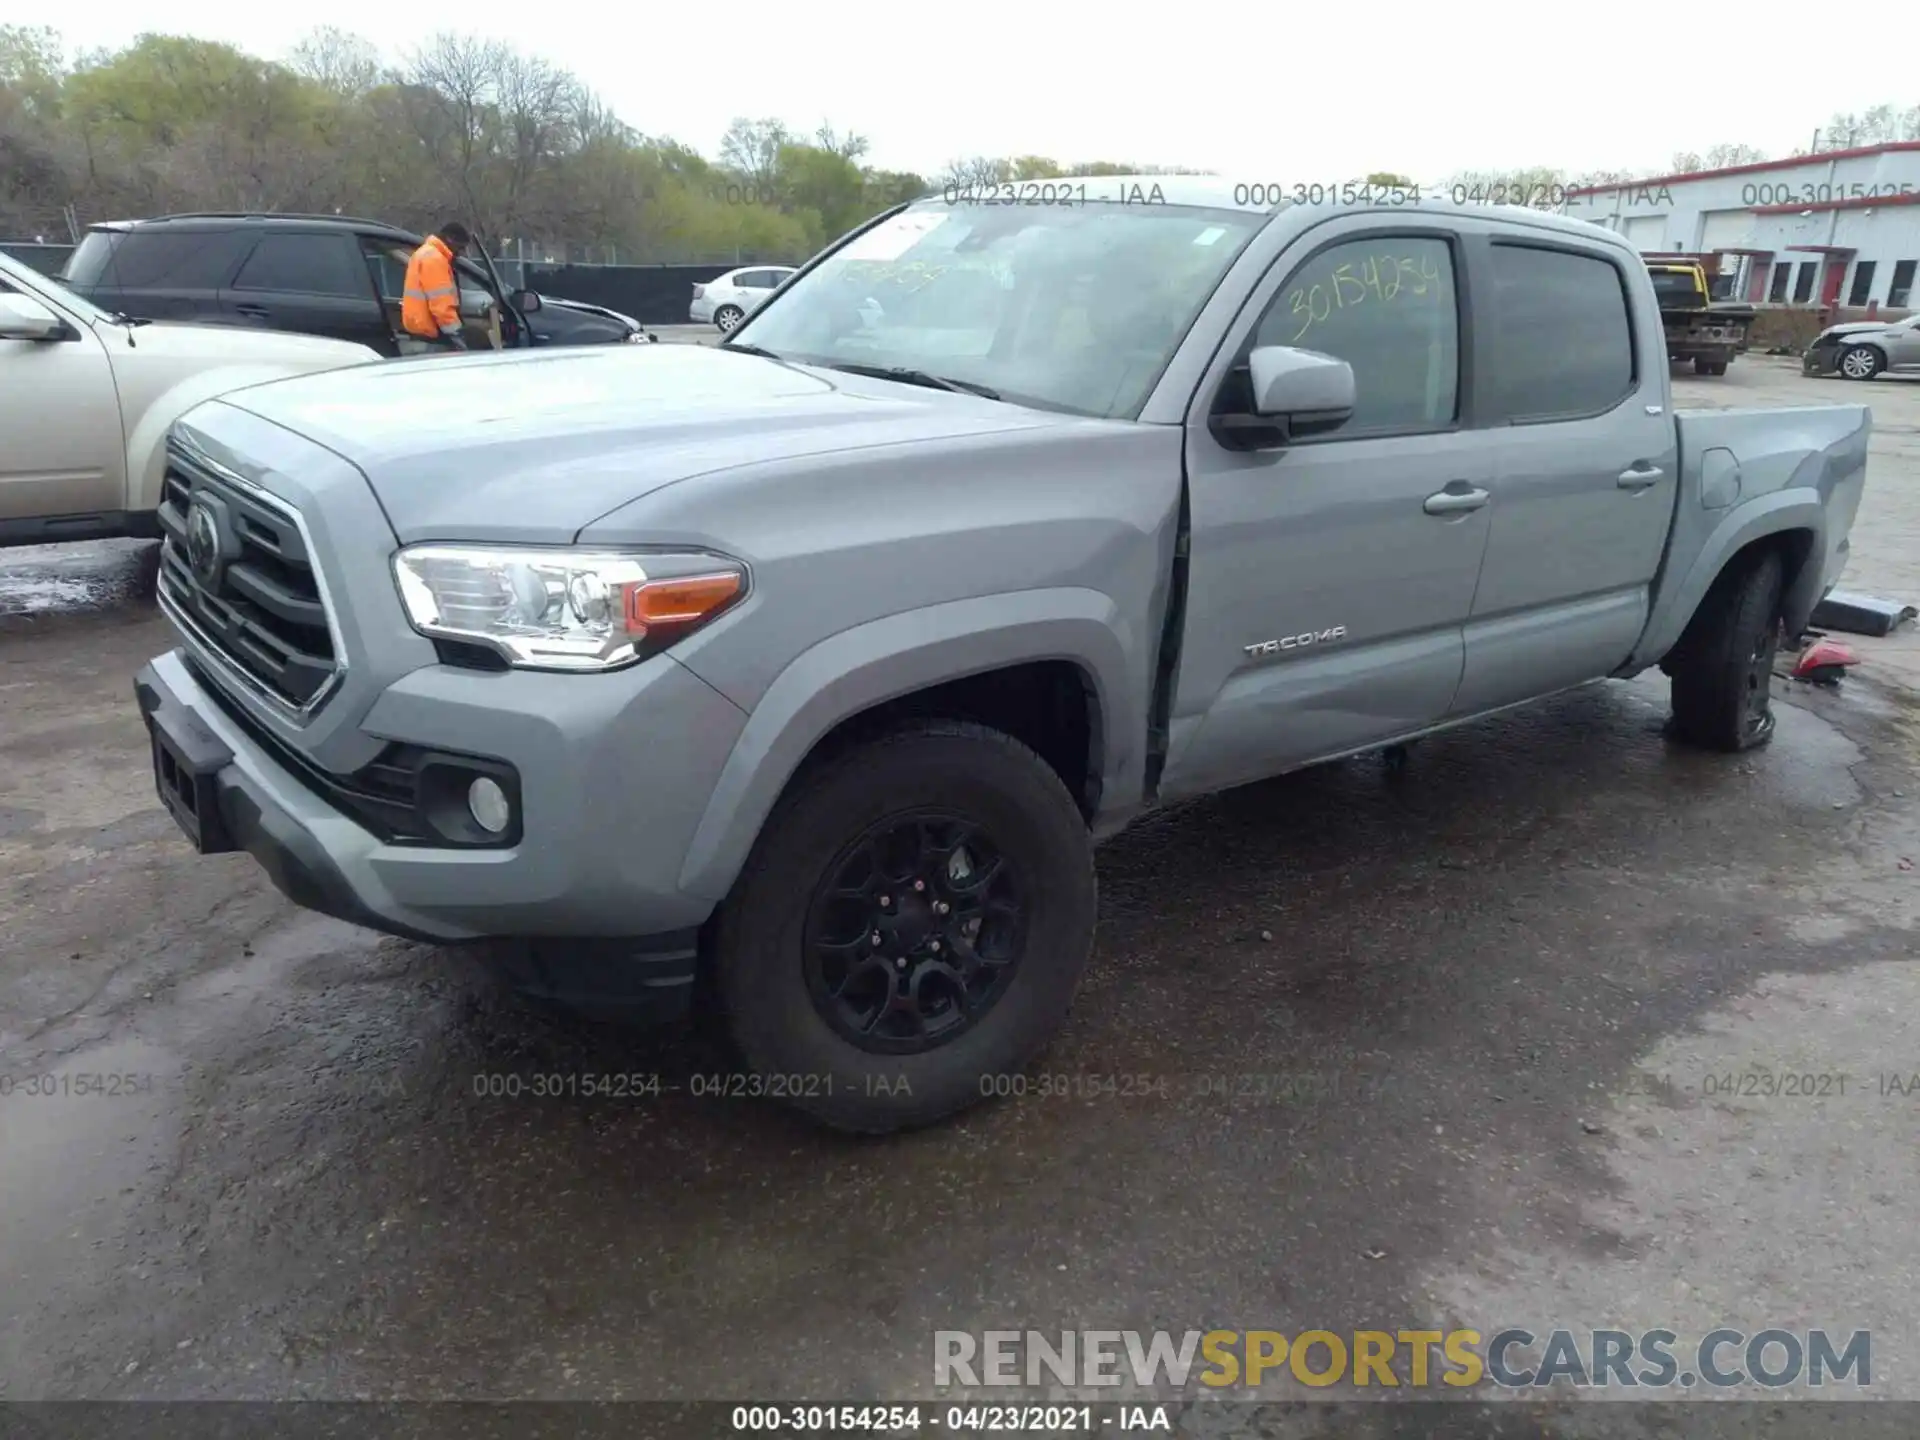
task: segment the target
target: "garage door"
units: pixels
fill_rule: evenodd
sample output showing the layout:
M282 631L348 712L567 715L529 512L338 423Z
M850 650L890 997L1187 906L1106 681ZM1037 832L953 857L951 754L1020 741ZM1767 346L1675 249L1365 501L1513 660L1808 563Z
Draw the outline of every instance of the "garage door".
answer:
M1707 253L1749 246L1752 229L1752 215L1749 210L1732 210L1710 211L1705 214L1701 242L1698 248Z
M1623 237L1639 251L1660 251L1668 248L1666 232L1668 222L1666 216L1639 216L1626 219L1622 228Z

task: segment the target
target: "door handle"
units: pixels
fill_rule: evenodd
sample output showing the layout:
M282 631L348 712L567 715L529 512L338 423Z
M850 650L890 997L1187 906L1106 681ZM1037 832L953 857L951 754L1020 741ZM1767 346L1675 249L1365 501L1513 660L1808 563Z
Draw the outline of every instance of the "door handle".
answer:
M1663 478L1664 472L1660 467L1654 466L1636 467L1621 472L1617 478L1617 484L1619 488L1632 491L1642 490L1653 485Z
M1425 514L1444 517L1459 515L1480 509L1491 499L1489 491L1468 486L1465 482L1452 482L1448 488L1427 497L1423 506Z
M236 304L235 309L238 314L252 318L267 318L269 313L267 309L261 306L249 304Z

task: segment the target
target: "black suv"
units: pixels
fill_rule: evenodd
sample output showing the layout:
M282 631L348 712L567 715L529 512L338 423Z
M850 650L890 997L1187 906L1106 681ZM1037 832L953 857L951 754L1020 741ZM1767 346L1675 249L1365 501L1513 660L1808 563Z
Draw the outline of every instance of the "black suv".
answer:
M333 216L222 213L181 215L92 225L59 277L72 289L108 311L148 319L250 325L351 340L389 356L399 354L401 297L408 260L423 238L380 222ZM457 262L468 343L475 349L629 342L652 339L636 321L611 311L521 291L507 293L485 251Z

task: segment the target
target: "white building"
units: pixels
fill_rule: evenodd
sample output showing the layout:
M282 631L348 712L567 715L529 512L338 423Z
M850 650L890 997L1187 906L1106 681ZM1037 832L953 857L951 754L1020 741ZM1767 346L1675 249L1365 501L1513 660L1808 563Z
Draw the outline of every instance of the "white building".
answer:
M1719 253L1722 274L1733 277L1727 296L1752 302L1903 310L1920 306L1920 141L1906 141L1632 182L1628 185L1571 191L1563 212L1618 230L1642 252Z

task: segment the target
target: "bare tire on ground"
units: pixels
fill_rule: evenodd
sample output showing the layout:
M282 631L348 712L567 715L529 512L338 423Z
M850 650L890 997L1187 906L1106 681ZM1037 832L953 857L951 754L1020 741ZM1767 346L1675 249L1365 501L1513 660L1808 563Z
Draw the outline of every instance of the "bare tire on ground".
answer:
M1884 369L1885 361L1879 351L1872 346L1856 345L1846 350L1840 357L1837 367L1839 373L1848 380L1864 381L1873 379Z
M1672 733L1687 743L1724 752L1744 751L1765 744L1775 730L1771 698L1772 671L1779 644L1783 568L1779 552L1767 548L1728 568L1714 582L1667 664L1671 678Z
M716 311L714 319L717 328L724 333L729 333L744 319L744 313L741 308L733 305L724 305Z
M718 919L715 986L730 1034L760 1092L779 1098L836 1129L879 1134L930 1123L1006 1088L1062 1025L1090 951L1098 907L1091 844L1085 821L1058 775L1029 748L1003 733L967 722L928 720L902 726L803 771L773 812Z

